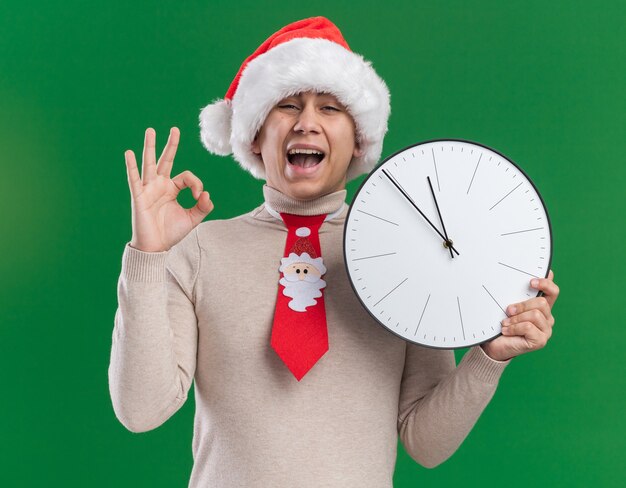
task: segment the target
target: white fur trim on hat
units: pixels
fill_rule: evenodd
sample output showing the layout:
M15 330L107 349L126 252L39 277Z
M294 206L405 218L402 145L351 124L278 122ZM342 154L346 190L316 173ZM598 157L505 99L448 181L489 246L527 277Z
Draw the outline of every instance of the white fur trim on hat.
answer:
M363 155L352 159L346 175L348 181L373 169L380 158L384 136L387 131L387 122L390 112L389 91L385 83L377 74L369 61L334 42L319 38L296 38L278 45L249 62L242 74L230 106L223 99L204 108L201 113L201 139L206 148L211 152L222 155L230 149L241 166L257 178L265 179L265 170L261 156L252 152L252 141L272 108L283 98L305 91L330 92L345 106L355 121L356 133ZM225 143L226 131L230 131L229 144Z
M229 101L222 99L218 99L213 102L202 109L200 116L201 138L202 143L209 151L218 155L225 156L232 153L232 149L230 144L231 130L231 122L232 112Z

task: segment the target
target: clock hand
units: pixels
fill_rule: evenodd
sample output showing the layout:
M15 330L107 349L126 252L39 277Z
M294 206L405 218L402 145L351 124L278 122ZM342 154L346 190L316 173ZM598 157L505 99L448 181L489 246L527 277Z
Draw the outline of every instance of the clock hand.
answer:
M449 246L453 243L452 242L448 237L445 227L440 211L437 200L435 196L429 175L427 178L431 191L434 200L440 220L441 221L446 240L445 244L449 249L451 257L454 258L451 247Z
M440 236L445 241L447 241L446 237L443 235L441 233L424 214L417 206L414 201L410 197L387 171L384 168L382 171L405 197L433 228ZM459 255L458 251L450 243L450 247Z

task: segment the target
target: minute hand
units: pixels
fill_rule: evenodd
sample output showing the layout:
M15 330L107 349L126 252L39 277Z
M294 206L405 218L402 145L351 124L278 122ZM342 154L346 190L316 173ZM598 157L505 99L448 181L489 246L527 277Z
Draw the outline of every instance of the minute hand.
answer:
M389 179L394 185L405 197L411 204L423 217L431 226L444 241L445 242L449 241L441 233L417 206L411 198L401 187L395 180L387 171L383 169L382 171ZM450 244L450 248L458 255L460 255L458 251Z

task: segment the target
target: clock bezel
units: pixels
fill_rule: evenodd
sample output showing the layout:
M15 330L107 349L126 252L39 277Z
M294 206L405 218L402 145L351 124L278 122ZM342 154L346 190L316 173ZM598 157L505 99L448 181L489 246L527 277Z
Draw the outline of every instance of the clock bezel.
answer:
M383 329L407 342L421 346L439 350L453 350L470 348L492 340L503 334L501 332L493 337L472 344L455 347L439 347L420 343L409 339L395 332L389 328L377 318L364 303L356 289L348 265L348 261L346 251L346 244L348 224L353 207L353 203L357 198L367 182L380 167L397 155L411 148L434 142L461 142L482 147L497 154L506 160L519 170L522 174L531 184L539 198L543 207L547 220L550 239L550 254L544 278L548 277L551 267L554 244L551 222L545 201L534 182L524 170L512 160L497 150L484 144L465 139L455 138L437 138L422 141L402 148L391 154L381 161L375 166L361 183L354 196L349 206L347 214L344 222L343 241L343 252L344 264L350 285L355 295L363 307L368 313ZM543 292L539 291L535 297L544 296Z

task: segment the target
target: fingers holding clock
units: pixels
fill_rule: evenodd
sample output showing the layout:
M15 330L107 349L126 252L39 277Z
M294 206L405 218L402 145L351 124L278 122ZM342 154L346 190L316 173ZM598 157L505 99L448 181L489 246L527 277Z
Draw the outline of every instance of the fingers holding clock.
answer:
M508 348L513 349L505 354L507 357L511 356L513 357L519 354L543 348L549 340L552 334L551 328L546 332L537 327L533 322L525 321L506 327L502 327L502 335L498 339L509 341ZM502 336L506 338L505 340Z
M516 304L516 308L521 311L514 315L512 315L502 321L503 329L509 328L509 332L519 330L521 324L529 323L544 333L551 334L552 328L555 322L546 301L543 297L538 297L526 301L520 304Z
M559 293L559 288L553 281L554 274L551 269L547 279L531 279L531 286L544 292L543 296L534 297L523 302L509 305L506 312L508 317L502 321L502 335L511 338L517 337L514 349L518 353L544 348L551 336L555 320L552 314L552 307Z
M549 320L539 308L532 308L503 320L502 335L516 341L510 344L513 348L514 352L508 353L514 355L543 348L549 340L552 334L552 327ZM542 296L516 305L518 307L525 305L532 306L528 303L534 300L546 301Z

